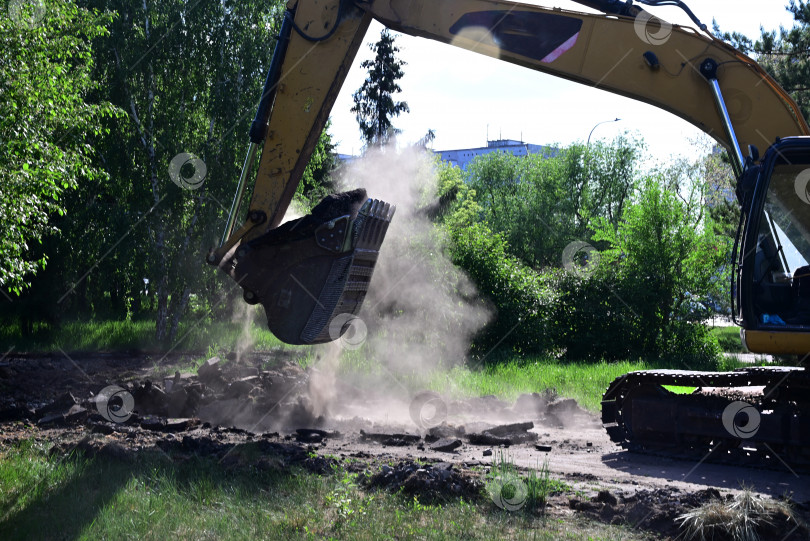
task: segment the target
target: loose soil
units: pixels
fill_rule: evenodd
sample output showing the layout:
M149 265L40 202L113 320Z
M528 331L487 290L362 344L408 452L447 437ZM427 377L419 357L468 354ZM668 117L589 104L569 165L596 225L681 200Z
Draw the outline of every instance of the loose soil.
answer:
M487 498L483 486L494 459L506 457L522 469L541 469L546 463L552 476L565 482L571 489L548 496L544 513L564 517L579 513L609 523L623 523L649 531L663 539L679 535L675 517L713 499L729 498L744 486L764 496L791 499L799 521L810 519L810 482L781 464L754 469L626 452L609 440L597 417L579 408L575 401L549 393L521 395L514 404L489 396L454 401L428 391L398 398L388 389L364 389L314 370L304 371L288 354L266 353L207 360L196 372L182 373L167 369L184 361L180 356L162 357L134 354L55 354L36 356L8 354L0 363L0 450L30 438L53 444L52 452L62 455L73 451L131 461L140 453L159 453L176 462L199 456L215 458L226 468L248 464L259 468L299 466L324 475L339 466L356 473L367 490L389 490L417 496L423 501L440 501L450 498ZM801 526L784 539L806 539L809 532Z

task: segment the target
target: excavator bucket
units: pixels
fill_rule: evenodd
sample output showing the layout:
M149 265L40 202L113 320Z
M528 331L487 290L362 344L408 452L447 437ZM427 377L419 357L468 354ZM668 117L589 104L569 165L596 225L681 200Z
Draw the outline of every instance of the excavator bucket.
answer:
M286 223L251 241L238 247L228 272L244 290L244 300L251 304L260 303L264 306L270 331L281 340L291 344L316 344L336 340L348 330L353 317L359 313L366 295L382 243L395 210L390 204L368 198L364 189L328 196L317 205L309 215Z

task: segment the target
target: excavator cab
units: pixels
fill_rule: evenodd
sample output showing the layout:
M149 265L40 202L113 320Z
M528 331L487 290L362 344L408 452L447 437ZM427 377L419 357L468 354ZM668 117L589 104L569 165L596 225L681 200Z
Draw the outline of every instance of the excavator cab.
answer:
M737 315L741 320L743 341L750 351L789 354L803 354L810 350L810 262L810 137L788 137L779 140L769 148L759 164L750 159L738 185L737 195L743 208L736 249L737 255L736 289Z

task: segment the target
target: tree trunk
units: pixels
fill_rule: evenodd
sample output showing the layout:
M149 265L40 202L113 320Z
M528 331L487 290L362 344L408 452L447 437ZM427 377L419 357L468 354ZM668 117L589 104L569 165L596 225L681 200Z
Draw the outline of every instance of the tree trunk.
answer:
M173 302L173 308L171 318L171 325L168 334L168 338L170 342L174 343L176 339L180 320L188 305L191 289L187 284L177 302Z

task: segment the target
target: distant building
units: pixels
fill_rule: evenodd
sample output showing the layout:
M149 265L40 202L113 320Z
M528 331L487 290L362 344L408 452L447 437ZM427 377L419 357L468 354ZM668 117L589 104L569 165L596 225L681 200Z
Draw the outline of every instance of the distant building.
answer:
M515 156L525 156L529 154L541 154L545 157L553 157L559 152L555 147L526 143L522 141L507 139L489 140L486 147L453 150L435 151L435 154L439 155L442 161L466 170L467 166L474 158L494 152L507 152Z
M343 164L348 165L352 163L360 158L360 156L358 156L347 154L338 153L337 156L338 160Z
M443 161L466 170L468 164L475 158L493 152L507 152L515 156L525 156L529 154L541 154L545 157L552 157L558 155L558 149L551 146L538 145L510 139L489 140L486 147L437 151L432 151ZM348 165L362 157L339 153L337 157L341 164Z

